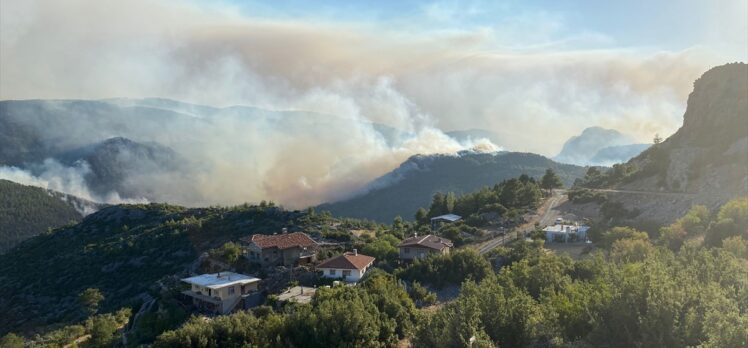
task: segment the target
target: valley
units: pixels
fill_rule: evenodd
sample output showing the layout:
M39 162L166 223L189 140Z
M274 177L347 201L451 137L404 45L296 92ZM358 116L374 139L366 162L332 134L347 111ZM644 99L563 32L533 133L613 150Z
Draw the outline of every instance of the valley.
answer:
M748 2L742 0L617 2L567 1L354 1L77 1L0 0L0 348L651 348L748 348L748 63Z

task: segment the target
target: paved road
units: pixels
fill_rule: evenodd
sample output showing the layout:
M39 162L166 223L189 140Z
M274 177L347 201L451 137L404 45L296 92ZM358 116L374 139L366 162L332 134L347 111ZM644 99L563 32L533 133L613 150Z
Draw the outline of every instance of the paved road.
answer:
M557 190L554 194L554 196L544 202L538 210L538 214L529 219L526 223L503 235L485 242L478 246L479 253L486 254L497 247L515 239L518 233L523 234L534 229L536 222L539 222L541 226L553 224L556 218L560 216L560 212L555 208L559 205L566 201L567 197L564 191Z
M631 190L604 189L590 189L595 192L612 193L637 194L642 195L670 196L696 196L696 193L680 192L669 192L653 191Z

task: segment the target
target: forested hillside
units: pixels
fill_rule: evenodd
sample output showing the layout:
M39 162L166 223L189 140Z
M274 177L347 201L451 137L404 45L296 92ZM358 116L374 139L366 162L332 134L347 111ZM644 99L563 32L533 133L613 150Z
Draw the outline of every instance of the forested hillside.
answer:
M0 257L0 319L0 332L45 328L49 324L76 322L84 318L76 298L86 288L99 288L107 299L101 305L101 311L115 310L124 306L137 306L142 295L159 286L157 282L187 272L202 252L254 233L276 233L285 227L292 231L301 230L318 235L335 235L335 228L320 231L321 221L326 221L325 225L333 225L328 215L286 210L267 203L254 206L248 205L226 208L188 208L160 204L111 206L86 217L80 224L35 237ZM348 225L339 221L335 225L342 229Z
M570 185L576 179L584 176L585 168L577 166L557 163L545 157L536 154L507 152L489 153L464 152L458 155L446 155L416 156L412 157L395 170L371 183L370 190L366 193L344 201L320 205L318 209L330 211L333 215L376 220L382 222L391 222L397 215L412 221L414 212L419 208L427 206L436 192L451 192L459 194L475 191L486 186L492 186L499 182L525 174L536 179L541 177L548 168L554 169L565 185Z
M500 267L492 269L489 262L474 251L461 251L448 255L434 256L417 262L395 275L407 280L414 278L437 285L463 281L459 296L442 306L419 311L414 308L414 298L421 298L414 290L407 294L390 276L377 271L357 287L336 287L318 292L311 304L295 305L278 311L265 307L209 321L194 319L179 329L164 333L156 340L155 347L240 347L248 343L262 347L321 347L344 346L393 347L406 338L414 347L662 347L745 347L748 342L748 236L744 227L748 220L748 197L731 201L718 211L701 215L702 208L697 208L676 225L667 226L663 230L678 229L687 234L687 241L678 246L627 227L612 227L600 236L600 250L580 261L557 255L543 248L543 241L527 242L522 240L489 256Z
M23 185L0 179L0 254L26 239L70 223L76 223L82 219L82 214L75 208L74 203L69 202L64 195L54 193L41 188Z

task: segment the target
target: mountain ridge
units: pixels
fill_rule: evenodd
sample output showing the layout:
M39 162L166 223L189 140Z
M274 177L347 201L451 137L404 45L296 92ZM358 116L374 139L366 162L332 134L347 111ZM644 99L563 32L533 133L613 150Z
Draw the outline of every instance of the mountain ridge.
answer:
M538 154L515 152L498 152L488 153L465 151L455 155L416 155L411 157L394 170L371 182L368 186L369 190L358 195L341 201L322 204L315 209L330 211L333 215L369 219L381 222L391 222L397 215L407 220L412 220L417 209L428 205L433 194L437 192L454 192L459 194L474 191L482 187L491 186L501 181L525 174L539 179L548 168L554 169L566 185L570 185L575 179L584 176L585 167L558 163Z
M564 143L560 152L556 156L552 157L553 160L565 163L580 165L609 165L613 163L623 163L642 151L636 152L637 149L644 147L643 144L637 144L633 138L616 130L593 126L584 129L581 134L571 137ZM625 148L621 149L622 146L632 146L629 148Z

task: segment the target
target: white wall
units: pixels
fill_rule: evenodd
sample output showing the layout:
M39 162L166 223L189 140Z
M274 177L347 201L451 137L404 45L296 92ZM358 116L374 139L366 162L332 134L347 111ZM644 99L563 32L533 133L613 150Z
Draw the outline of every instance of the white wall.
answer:
M360 280L368 269L369 267L362 270L350 270L350 275L343 278L343 269L325 268L319 268L319 270L323 271L323 277L328 278L338 279L342 279L348 282L356 282ZM334 274L330 274L330 270L334 270Z

